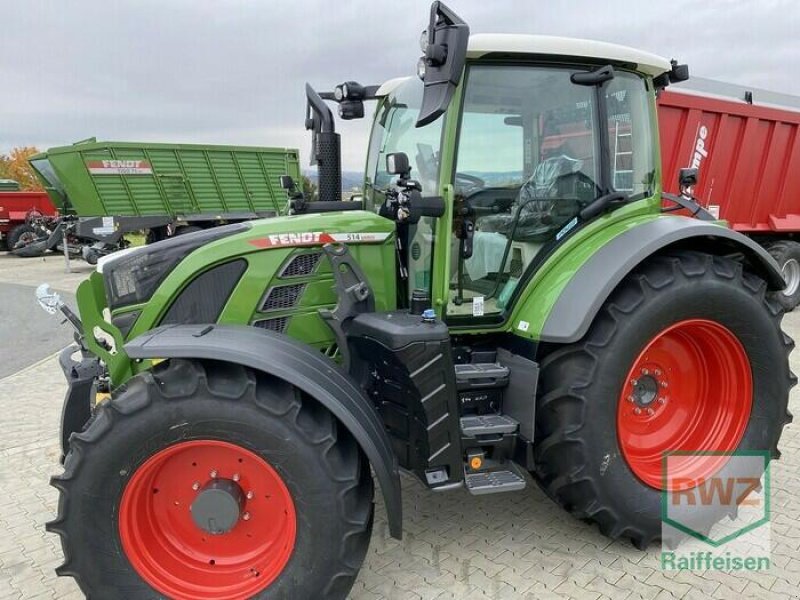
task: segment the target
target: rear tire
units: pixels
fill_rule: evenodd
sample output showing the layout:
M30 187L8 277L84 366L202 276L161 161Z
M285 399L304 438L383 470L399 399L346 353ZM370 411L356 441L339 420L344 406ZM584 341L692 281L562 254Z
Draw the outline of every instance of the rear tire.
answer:
M166 597L179 599L244 598L346 598L363 560L369 543L373 516L373 484L368 463L354 439L325 408L287 383L232 364L173 359L131 379L97 413L84 432L72 435L63 475L52 478L52 484L60 490L59 515L47 528L60 535L66 561L56 573L74 577L87 597L115 600ZM212 481L240 482L241 512L229 529L216 535L195 525L198 483L202 493ZM170 536L180 534L177 545L170 545ZM273 482L264 490L264 475ZM168 569L170 576L159 575L160 568Z
M765 281L742 270L741 264L725 258L694 252L684 252L651 259L625 279L601 308L584 340L555 349L543 358L537 404L537 439L535 447L535 477L548 495L574 516L598 524L602 532L613 539L627 536L640 549L661 538L661 490L652 484L654 467L630 457L630 438L625 435L627 425L619 418L627 403L632 369L659 336L682 323L704 323L711 329L727 330L736 340L751 368L752 402L749 414L743 413L740 433L724 442L731 448L666 447L662 450L768 450L773 458L779 457L777 446L784 425L792 420L787 408L789 391L796 381L789 368L788 356L795 344L780 330L781 308L766 296ZM711 384L700 400L693 396L687 399L701 407L710 405L715 391ZM736 384L734 375L728 381L716 383L724 391ZM674 372L670 386L690 377ZM686 436L671 437L663 434L667 444L675 439L686 440ZM673 397L660 406L670 408Z
M791 311L800 304L800 244L792 241L779 241L769 245L768 250L778 264L782 271L788 287L783 290L774 294L775 298L785 310Z

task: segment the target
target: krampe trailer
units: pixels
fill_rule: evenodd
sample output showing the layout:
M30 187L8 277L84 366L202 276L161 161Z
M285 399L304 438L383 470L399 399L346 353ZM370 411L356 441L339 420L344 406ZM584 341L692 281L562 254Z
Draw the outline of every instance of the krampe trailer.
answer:
M765 247L781 267L787 286L777 297L784 307L791 310L800 303L800 161L800 98L708 80L694 79L662 93L658 101L658 112L663 172L670 173L681 167L698 168L699 178L696 193L704 207L717 217L728 222L730 227L747 235ZM677 183L667 180L668 191L678 192Z
M119 142L98 142L93 138L68 146L52 148L30 158L30 164L42 182L53 203L64 215L76 215L79 219L74 229L75 236L97 241L85 254L90 262L116 248L123 234L137 230L148 230L148 241L157 241L168 237L231 222L278 215L285 210L285 195L279 184L281 174L300 178L298 151L293 149L210 145Z
M45 192L20 191L17 183L10 180L0 180L0 239L7 249L11 250L19 242L35 238L36 231L31 221L44 217L56 217L58 213Z
M66 562L56 572L74 577L88 597L110 599L345 598L365 557L373 525L374 480L380 489L391 536L402 536L401 468L435 493L474 494L513 493L536 481L553 501L612 538L629 538L642 549L662 537L661 493L695 488L730 467L729 453L762 451L776 459L793 377L787 360L794 343L781 330L782 307L773 296L786 286L777 263L761 245L717 221L691 198L697 171L681 171L681 196L665 194L660 157L655 93L689 76L687 67L635 49L605 43L522 35L477 35L443 3L433 2L416 76L372 86L348 81L323 94L307 86L307 119L319 172L319 201L309 201L284 177L294 214L209 229L107 257L77 290L78 316L42 287L38 296L45 309L62 309L76 328L76 344L60 356L69 385L63 412L64 471L51 480L60 493L58 516L47 527L60 536ZM341 202L339 139L330 102L344 119L363 117L367 100L377 101L367 158L364 202ZM679 481L662 469L667 452L694 453L681 464ZM705 532L735 506L701 513L694 529Z

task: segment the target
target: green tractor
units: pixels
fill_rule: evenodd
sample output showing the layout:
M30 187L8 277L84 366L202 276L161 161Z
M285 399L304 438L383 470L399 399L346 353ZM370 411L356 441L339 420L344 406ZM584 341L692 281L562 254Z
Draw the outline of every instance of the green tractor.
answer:
M686 66L613 44L521 35L469 35L469 27L442 3L434 1L416 76L369 87L350 81L320 95L308 86L307 128L314 134L313 160L319 167L319 199L304 198L286 177L292 215L218 227L104 257L77 292L79 316L41 289L40 302L52 311L60 307L75 325L77 343L60 357L69 385L62 418L64 472L51 480L60 493L58 516L48 527L60 535L66 561L57 574L72 576L89 597L109 599L342 598L348 594L367 551L372 529L375 480L385 504L389 533L402 537L401 469L411 473L434 493L483 494L519 491L534 481L555 502L612 538L628 538L641 549L661 538L662 457L672 451L766 451L776 458L793 377L787 360L794 343L781 331L782 310L771 296L785 286L776 263L759 245L710 218L691 198L696 172L682 172L683 196L662 194L655 101L660 89L689 76ZM346 119L361 117L367 100L377 101L366 164L364 198L341 202L339 139L328 102ZM697 486L723 467L726 457L686 462L680 475Z

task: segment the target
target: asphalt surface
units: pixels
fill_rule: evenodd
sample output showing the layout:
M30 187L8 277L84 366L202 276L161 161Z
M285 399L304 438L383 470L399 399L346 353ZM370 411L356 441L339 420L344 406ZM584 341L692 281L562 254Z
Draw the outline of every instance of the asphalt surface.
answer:
M72 328L67 324L61 324L62 317L45 313L36 303L33 286L1 282L0 287L0 378L8 376L53 354L70 343L72 339ZM75 306L73 293L59 292L64 301Z

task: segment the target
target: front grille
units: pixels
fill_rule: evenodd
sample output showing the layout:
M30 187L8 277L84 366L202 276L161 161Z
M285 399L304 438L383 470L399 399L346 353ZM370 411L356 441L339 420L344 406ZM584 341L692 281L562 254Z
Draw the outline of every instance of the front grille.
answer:
M279 318L268 319L264 319L253 322L253 326L273 331L279 333L283 333L288 325L289 317L277 317Z
M234 288L241 278L247 268L247 262L243 259L238 259L217 266L198 276L186 286L175 299L160 322L159 325L178 324L215 323L219 317Z
M261 305L260 311L265 311L292 308L295 305L305 289L305 284L291 284L293 285L277 286L269 289Z
M314 272L322 256L322 252L315 252L305 253L296 255L287 262L281 271L279 277L283 278L292 277L307 276Z

